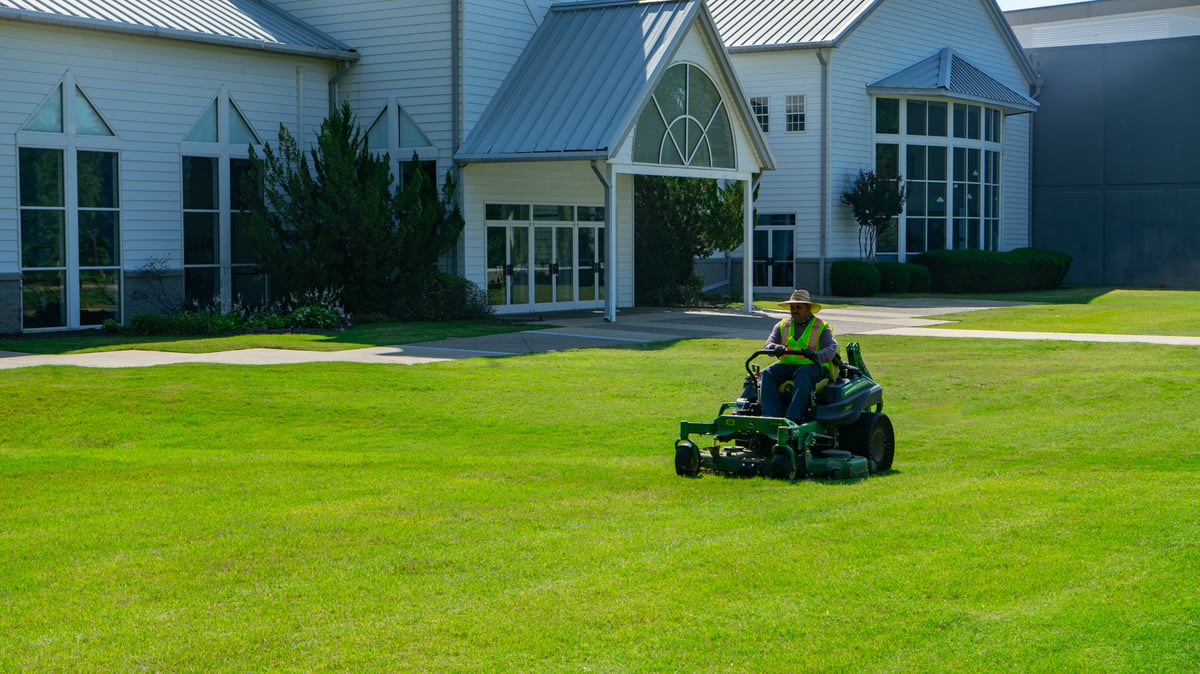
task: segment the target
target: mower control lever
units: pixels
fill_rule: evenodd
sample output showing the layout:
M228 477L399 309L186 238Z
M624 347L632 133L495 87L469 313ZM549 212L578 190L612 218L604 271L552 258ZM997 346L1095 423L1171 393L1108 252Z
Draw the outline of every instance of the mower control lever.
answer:
M761 356L774 356L797 355L804 355L801 351L791 350L776 351L771 349L761 349L751 354L745 363L745 367L748 374L753 374L754 372L751 367L751 362Z

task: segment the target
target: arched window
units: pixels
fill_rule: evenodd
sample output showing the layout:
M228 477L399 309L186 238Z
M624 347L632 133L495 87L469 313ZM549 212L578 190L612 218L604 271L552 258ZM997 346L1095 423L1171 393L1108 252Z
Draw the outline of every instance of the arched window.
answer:
M718 90L711 80L699 67L689 64L679 64L669 68L640 116L634 140L634 161L640 163L703 167L736 168L736 155L731 125L726 108Z

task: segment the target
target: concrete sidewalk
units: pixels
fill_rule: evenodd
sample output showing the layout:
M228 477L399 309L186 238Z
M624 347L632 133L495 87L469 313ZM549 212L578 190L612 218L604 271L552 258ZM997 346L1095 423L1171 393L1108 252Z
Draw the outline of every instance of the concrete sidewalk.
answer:
M617 322L606 322L601 311L568 312L528 318L534 325L540 320L554 327L479 337L329 352L270 349L254 349L202 354L134 350L62 355L32 355L0 351L0 369L53 365L111 368L190 363L215 363L241 365L265 365L325 362L347 362L408 365L478 357L499 356L699 338L746 339L763 343L775 323L787 314L781 311L760 311L750 314L735 310L634 308L619 311ZM1014 303L980 301L904 300L878 305L826 309L820 313L843 343L852 335L893 335L935 337L1114 342L1200 346L1200 337L1188 337L963 330L940 327L948 323L937 318L945 314L1010 306Z

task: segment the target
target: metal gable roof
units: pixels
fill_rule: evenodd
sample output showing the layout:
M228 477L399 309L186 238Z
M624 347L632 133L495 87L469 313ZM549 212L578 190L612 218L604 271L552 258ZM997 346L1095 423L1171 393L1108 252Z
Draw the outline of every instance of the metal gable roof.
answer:
M877 0L709 0L709 8L727 47L732 51L801 46L832 46L872 9Z
M708 22L715 49L720 50L719 36L707 17L701 0L612 0L554 5L456 155L457 160L467 162L524 159L611 159L689 30L698 18ZM774 166L765 142L759 137L756 142L764 166ZM721 64L724 76L737 80L726 56ZM730 114L739 114L746 102L734 101Z
M345 44L291 16L263 0L0 0L0 20L20 20L89 29L112 31L265 50L343 60L358 60L358 54Z
M868 91L877 92L927 93L946 94L977 101L995 104L1011 111L1028 112L1035 111L1039 104L1031 98L1015 91L994 79L959 56L951 48L944 48L929 57L868 85Z

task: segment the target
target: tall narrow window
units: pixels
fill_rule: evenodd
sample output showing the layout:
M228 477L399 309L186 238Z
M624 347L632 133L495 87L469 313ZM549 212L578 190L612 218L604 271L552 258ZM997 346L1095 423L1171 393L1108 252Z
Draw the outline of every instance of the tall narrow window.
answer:
M247 240L248 215L243 211L242 178L251 168L247 147L262 143L253 128L226 91L222 90L203 111L184 140L181 173L183 232L184 298L187 305L205 307L213 305L228 309L236 302L248 306L262 306L268 299L267 278L258 268Z
M397 101L390 101L376 117L367 131L367 144L369 149L378 153L387 153L393 163L392 167L401 188L406 184L414 169L419 166L434 186L438 182L437 158L438 150L408 112ZM416 163L412 160L415 154L417 158Z
M18 133L18 162L21 278L22 284L22 328L27 330L97 326L108 319L121 320L122 279L119 157L116 138L109 125L69 72L33 113Z
M801 95L788 95L786 98L786 132L801 132L805 130L805 96Z
M750 100L751 109L754 115L755 119L763 133L769 133L769 121L770 117L769 112L769 101L768 97L751 97Z

